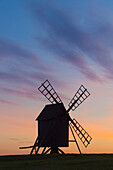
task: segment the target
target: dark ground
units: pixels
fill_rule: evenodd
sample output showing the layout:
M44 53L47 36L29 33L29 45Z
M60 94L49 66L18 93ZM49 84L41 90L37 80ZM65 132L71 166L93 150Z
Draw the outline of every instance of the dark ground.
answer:
M36 170L34 169L43 170L47 169L52 170L80 170L84 169L89 170L109 170L113 169L113 154L85 154L81 155L75 154L67 154L61 155L54 154L50 155L26 155L4 156L0 156L0 170L24 170L22 169L29 170Z

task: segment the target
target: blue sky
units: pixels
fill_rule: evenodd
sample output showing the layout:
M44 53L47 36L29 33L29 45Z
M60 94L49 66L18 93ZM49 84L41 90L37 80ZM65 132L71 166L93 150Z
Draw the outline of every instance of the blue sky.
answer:
M38 91L37 88L41 83L47 79L51 82L62 99L67 105L80 85L84 84L89 90L92 96L76 111L80 114L71 113L72 117L77 116L78 119L82 121L84 126L86 121L89 125L85 125L93 135L94 132L94 138L97 139L99 135L103 134L102 128L106 132L104 138L110 133L109 137L112 136L112 131L113 127L111 122L113 114L112 100L113 92L113 25L113 0L84 0L40 0L9 0L1 0L0 3L0 102L1 112L0 114L2 122L0 129L3 129L7 123L7 129L11 129L9 134L6 128L4 129L6 136L2 138L5 140L10 133L11 138L16 138L20 140L24 140L19 130L17 135L13 128L16 126L14 122L21 126L21 120L24 121L27 115L29 123L26 127L31 127L35 118L47 102ZM100 134L91 130L96 126L97 120L98 122L97 128L100 129ZM32 142L35 135L31 132L30 137L30 141ZM22 123L23 130L23 137L25 134L25 127L24 122ZM98 148L94 150L98 153ZM88 151L94 151L92 148ZM106 149L107 153L110 149ZM6 153L6 151L2 151L2 153ZM18 152L18 149L13 153ZM30 130L33 132L34 128ZM104 126L106 124L106 129Z
M3 48L9 48L10 52L13 47L16 48L20 48L17 50L23 50L24 55L28 55L25 53L33 53L29 55L35 55L45 60L48 58L52 59L48 62L51 62L57 59L68 63L72 65L73 61L77 68L77 69L89 79L100 81L102 81L100 77L96 73L95 74L96 70L91 70L89 64L94 65L98 68L98 67L102 67L98 71L105 70L105 73L112 73L111 64L112 61L111 56L107 56L111 52L112 40L112 23L110 23L112 16L112 12L110 8L112 1L107 2L99 1L94 2L92 1L74 1L70 2L62 1L40 1L10 1L1 1L1 13L0 17L1 25L1 29L0 34L1 38L6 43ZM108 11L108 16L105 15L104 11ZM111 74L106 76L110 78ZM109 61L105 58L109 57ZM108 35L105 38L104 34ZM9 46L10 41L12 45ZM104 48L106 45L106 51ZM76 58L74 57L76 52ZM78 60L77 56L80 56ZM18 59L15 60L18 62Z

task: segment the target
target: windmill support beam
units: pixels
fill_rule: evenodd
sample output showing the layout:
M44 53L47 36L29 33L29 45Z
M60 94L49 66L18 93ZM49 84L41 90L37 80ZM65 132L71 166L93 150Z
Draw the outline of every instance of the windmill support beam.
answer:
M24 147L19 147L19 149L24 149L33 148L33 146L28 146Z
M58 147L58 151L62 153L62 154L66 154L59 148Z
M51 149L50 147L44 154L47 154Z
M69 142L75 142L75 140L69 140Z
M38 144L38 137L37 137L33 147L30 153L31 156L34 150Z
M38 145L37 151L35 147L35 154L37 154L40 148Z
M45 146L41 154L45 154L44 153L46 149L46 148Z
M80 154L82 154L80 148L76 139L72 128L70 124L69 126L71 131L76 144Z
M42 152L42 154L47 154L50 150L50 154L57 153L61 154L59 153L64 154L65 154L60 148L56 147L50 147L45 153L46 148L47 147L45 147Z

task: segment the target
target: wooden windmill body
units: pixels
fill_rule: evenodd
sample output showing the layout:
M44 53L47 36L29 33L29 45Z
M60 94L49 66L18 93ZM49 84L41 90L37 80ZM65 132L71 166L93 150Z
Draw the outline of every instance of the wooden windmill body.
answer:
M34 154L37 154L42 146L43 148L42 154L51 153L65 153L58 147L67 147L69 146L69 142L75 142L80 153L81 155L81 151L75 136L78 135L78 136L85 147L87 147L90 143L92 139L88 133L85 130L78 122L77 120L71 118L68 111L72 110L74 111L90 94L84 86L82 84L70 102L68 106L69 106L67 110L65 108L60 98L48 80L47 80L37 89L53 104L46 105L42 111L36 119L37 122L38 120L38 136L33 146L24 147L20 147L20 149L31 148L32 148L30 154L36 153ZM69 140L69 127L74 139L75 140Z
M38 121L38 136L39 144L38 142L39 147L50 147L54 148L63 147L68 147L68 119L66 113L66 111L62 103L61 104L56 104L46 105L40 114L37 118L36 120ZM59 106L60 105L60 108Z

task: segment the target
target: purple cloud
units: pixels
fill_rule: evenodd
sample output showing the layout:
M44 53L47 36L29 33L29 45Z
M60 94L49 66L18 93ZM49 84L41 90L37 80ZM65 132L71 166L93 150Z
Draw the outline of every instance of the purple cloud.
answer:
M31 51L24 48L18 44L12 41L8 41L7 39L7 41L3 39L0 39L0 59L2 59L8 61L6 60L11 60L13 57L13 59L17 59L17 56L19 60L20 59L33 60L38 61L38 57L33 53Z
M34 91L30 89L26 88L22 88L18 90L9 88L0 88L1 93L10 95L14 95L20 97L24 97L35 100L38 99L38 96L35 90Z
M0 98L0 103L6 104L17 105L15 102L13 102L6 100Z
M23 76L25 75L20 75L17 73L18 74L14 73L9 73L0 71L0 80L6 82L4 81L8 82L13 83L11 82L18 84L16 83L23 84L27 84L32 85L33 84L32 81L31 81L25 77Z
M28 50L14 42L10 41L2 40L0 38L0 59L2 64L0 65L2 66L0 70L0 78L1 82L5 83L5 87L7 88L7 82L11 87L11 84L15 85L15 89L16 88L20 86L26 86L26 88L33 86L37 84L46 80L46 79L50 79L58 83L55 83L61 85L60 81L57 81L57 77L56 79L54 75L55 71L54 70L48 62L48 64L46 63L44 64L42 60L29 50ZM34 98L32 95L28 94L26 94L26 96L28 95L29 97ZM22 95L21 91L18 93ZM3 86L1 85L0 85L1 88Z
M20 69L24 68L29 69L27 68L32 68L38 70L44 71L48 71L48 72L52 70L52 68L50 67L46 67L48 66L44 65L40 58L35 53L30 50L29 50L26 48L17 43L10 40L0 39L0 59L2 62L6 62L14 65L20 68Z
M41 78L37 75L31 75L32 77L34 76L34 78L39 79L40 79L40 83L39 83L34 86L31 86L35 88L32 88L28 86L24 85L19 88L18 89L18 90L14 88L13 89L8 87L9 88L5 87L0 87L0 92L4 94L11 95L19 97L23 97L34 100L39 100L44 101L42 100L46 101L45 100L44 96L43 98L42 95L38 90L38 88L41 84L43 82L46 80L42 75ZM56 88L60 88L60 89L64 88L68 88L66 84L66 83L59 81L56 80L51 77L51 81L50 82L52 85L52 87L55 83L55 91L56 89ZM67 96L61 93L60 96L61 94L62 99L66 99L67 101L68 97ZM8 103L9 104L13 104L13 102L11 102L0 100L0 102Z
M37 5L32 6L32 13L35 18L35 20L43 26L43 30L46 32L45 36L37 36L36 38L37 42L41 43L43 47L45 47L51 52L57 55L56 56L56 57L67 62L72 64L89 79L96 81L101 81L100 76L92 70L89 66L88 61L89 59L93 61L95 66L96 65L103 67L103 70L108 74L113 74L113 70L112 66L113 64L112 49L113 40L112 42L113 35L113 26L109 23L104 20L103 21L101 17L96 16L94 16L98 18L98 22L95 22L95 21L92 15L90 19L88 24L86 16L86 20L84 25L79 21L76 22L76 17L73 21L66 13L65 15L62 9L62 11L46 4L46 6L42 5L38 3ZM92 24L91 30L89 24ZM104 18L104 13L103 16ZM99 21L100 18L100 23Z
M48 62L48 65L43 63L43 61L35 54L29 50L23 47L16 43L11 41L7 41L2 39L0 39L0 58L1 62L0 75L0 81L5 84L6 89L11 88L12 88L11 85L13 85L16 87L14 88L15 90L18 86L18 89L23 86L27 88L32 86L32 87L36 85L36 83L44 81L47 77L51 77L53 76L49 76L50 70L54 75L54 71ZM37 98L27 92L20 91L16 90L18 91L10 91L9 90L10 94L29 97L30 98L31 97L32 99ZM1 89L3 86L1 83L0 85ZM8 88L7 87L8 84Z
M54 52L57 56L57 58L63 61L67 61L67 62L72 64L74 66L89 79L93 81L95 81L102 82L98 75L91 70L87 62L83 57L84 54L78 49L76 48L78 47L73 47L73 45L70 45L63 42L62 41L60 42L54 39L53 40L48 38L49 39L44 40L40 38L40 40L43 46L44 46L48 49L51 49L51 52ZM37 40L38 42L38 39Z
M0 79L1 81L7 83L5 84L10 83L11 86L11 82L12 83L16 85L23 86L23 87L25 86L27 90L28 86L29 88L37 85L43 82L47 79L51 81L52 83L56 85L56 87L67 87L66 83L65 81L61 81L56 78L53 74L45 73L37 72L35 71L29 72L16 69L16 71L12 73L13 72L4 72L0 71Z

